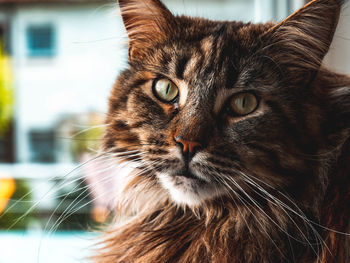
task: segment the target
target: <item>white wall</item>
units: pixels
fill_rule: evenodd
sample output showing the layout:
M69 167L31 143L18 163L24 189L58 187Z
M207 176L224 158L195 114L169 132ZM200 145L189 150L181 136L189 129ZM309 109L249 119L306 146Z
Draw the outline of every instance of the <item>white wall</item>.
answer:
M27 5L19 7L13 17L12 38L13 48L13 61L16 80L16 106L19 161L28 161L29 156L26 133L30 128L43 129L51 127L65 114L82 113L91 110L102 112L106 111L108 94L118 73L125 65L123 46L125 39L123 28L115 5L85 5L47 5L43 6L37 5ZM56 55L50 58L35 58L27 56L26 35L27 25L51 23L56 30L57 47Z
M97 6L85 6L80 7L76 6L70 8L61 6L41 8L37 7L23 7L18 10L14 24L14 60L18 98L19 115L22 119L24 125L28 125L42 127L50 125L56 115L66 112L79 112L84 111L88 108L105 111L106 99L110 88L120 68L125 64L123 60L121 50L123 42L121 30L122 26L116 12L112 13L113 9L97 9ZM28 25L51 23L56 30L57 48L56 55L51 58L38 58L28 57L26 44L25 31Z
M324 63L327 66L337 72L345 74L350 74L350 3L348 2L343 8L340 17L337 29L335 33L333 41Z
M203 17L216 20L231 20L242 21L247 22L254 21L254 0L218 0L220 1L204 0L199 1L193 0L163 0L164 3L174 14L181 15L183 14L192 16ZM268 0L261 0L266 1Z

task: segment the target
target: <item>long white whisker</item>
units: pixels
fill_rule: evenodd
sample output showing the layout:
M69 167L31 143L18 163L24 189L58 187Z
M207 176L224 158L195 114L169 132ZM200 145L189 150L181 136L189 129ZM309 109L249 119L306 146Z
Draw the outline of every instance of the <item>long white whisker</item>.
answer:
M46 230L46 228L50 222L53 216L57 211L58 209L66 199L68 196L67 194L60 202L57 206L56 208L51 215L46 224L45 228ZM71 205L85 193L88 191L89 187L88 185L84 190L84 191L79 194L73 201L65 210L63 213L64 214L71 206ZM99 173L107 171L116 167L118 167L118 165L116 164L112 164L111 166L106 168L99 172ZM108 176L101 181L104 181L110 179L111 176ZM100 183L98 182L94 183L96 184L90 185L90 187L94 185ZM75 190L79 186L76 186L72 189ZM133 162L131 161L127 162L129 163ZM81 190L80 188L79 190Z
M256 201L256 200L251 197L235 180L232 180L232 178L228 178L226 179L231 180L232 184L233 182L237 188L253 203L261 212L262 213L275 225L284 233L288 236L294 240L298 242L302 243L304 242L296 238L291 235L285 230L277 223L266 213Z
M275 242L270 236L266 229L265 229L263 225L256 216L254 212L249 208L249 204L247 204L247 202L239 193L234 190L233 189L232 187L228 186L227 182L224 180L225 183L229 188L241 202L255 219L257 223L261 226L263 230L266 234L270 240L274 245L281 255L285 258L286 258L285 254L281 251ZM230 181L234 183L235 183L233 179L231 178L230 177ZM247 225L247 226L249 230L249 224L244 220ZM223 176L223 177L227 179L226 176Z
M42 196L41 200L36 201L23 215L18 218L10 225L9 230L21 220L34 210L39 203L40 203L42 199L46 198L49 193L57 187L57 186L53 185L55 186L50 187L50 189ZM64 176L65 177L66 177L79 170L80 168L89 163L100 158L103 158L103 154L95 157L94 157L79 165L71 171ZM21 201L32 193L37 188L35 188L33 189L24 195L18 200ZM8 208L7 208L5 212L9 211L9 209L11 209L15 206L17 202L16 202L13 204Z
M70 205L66 208L62 214L56 221L56 222L53 227L50 228L49 234L53 231L55 231L58 226L67 218L69 217L77 211L81 209L83 207L93 202L99 198L100 197L96 197L87 202L78 208L74 208L83 200L81 200L76 203L75 202L88 190L86 189L76 197ZM114 176L114 174L111 174L111 175L98 182L98 183L109 180L110 178ZM136 174L137 175L141 175L149 171L147 171L146 169L146 171Z
M253 181L254 180L247 175L241 172L241 174L245 180L247 182L251 184L257 188L263 193L267 196L272 203L280 206L287 215L290 218L289 214L284 209L284 208L295 213L295 211L286 204L277 198L278 197L273 196L269 193L260 185ZM329 251L329 249L325 242L321 236L318 232L310 223L308 218L303 214L301 218L311 229L316 239L319 240ZM256 192L259 195L264 198L265 197L259 194L261 193ZM302 210L298 207L302 214ZM293 219L294 224L296 225L295 221ZM298 229L303 235L302 231ZM300 217L299 213L297 215ZM319 246L316 247L319 248Z

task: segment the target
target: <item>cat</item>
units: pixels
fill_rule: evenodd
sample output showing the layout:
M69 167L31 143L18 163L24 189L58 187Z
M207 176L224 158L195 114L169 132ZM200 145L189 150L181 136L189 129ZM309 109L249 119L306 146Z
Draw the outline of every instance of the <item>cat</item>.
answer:
M119 76L110 95L106 134L104 140L104 151L128 166L133 165L132 172L121 174L117 213L122 216L107 231L103 244L94 260L99 263L118 263L211 262L216 263L303 262L350 262L349 220L350 216L350 77L330 71L321 64L332 41L344 1L328 0L314 0L282 22L258 24L211 20L174 15L158 0L118 0L129 40L129 66Z

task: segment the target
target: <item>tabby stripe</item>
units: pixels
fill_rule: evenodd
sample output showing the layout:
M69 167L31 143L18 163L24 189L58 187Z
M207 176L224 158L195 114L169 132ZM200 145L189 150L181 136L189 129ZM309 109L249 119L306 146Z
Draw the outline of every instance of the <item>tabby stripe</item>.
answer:
M305 117L308 111L305 107L302 107L301 103L299 101L294 104L297 111L296 113L296 117L298 121L298 123L303 129L304 137L306 134L307 138L307 144L303 144L303 148L304 152L309 154L313 154L317 151L317 147L318 143L315 141L317 140L314 134L307 134L307 132L309 132L308 126L311 124L309 119ZM315 124L314 122L313 125Z
M232 149L228 149L230 150L228 152L224 152L214 151L211 153L217 156L221 157L225 159L227 159L236 163L240 163L241 161L241 160L237 154L235 153L229 152L233 150ZM210 157L213 158L215 157Z
M226 73L226 83L225 88L228 89L232 89L237 81L238 77L237 69L233 62L230 63L230 65L226 66L228 67L228 69Z
M147 141L150 145L151 144L159 146L169 146L169 143L168 143L164 141L161 140L165 138L161 138L164 136L159 136L160 138L160 140L159 140L155 137L148 138Z
M150 149L147 151L151 154L160 155L164 155L169 153L168 151L160 149L154 150L156 149Z
M229 60L226 54L229 54L233 52L231 47L227 46L227 44L224 44L218 52L218 57L217 66L219 70L220 71L225 70L225 76L229 70L228 70L230 67ZM220 42L226 42L224 38L225 34L224 36L221 36Z
M124 121L120 120L116 120L113 125L113 128L118 131L120 130L127 131L131 129L129 127Z
M152 165L151 163L152 168L153 168L159 171L168 170L169 170L170 166L171 168L170 164L166 163L153 163Z
M307 127L305 115L300 109L303 108L300 106L296 107L297 111L296 115L297 121L297 125L293 125L289 119L287 119L288 115L284 115L285 117L284 119L282 116L281 122L285 127L286 132L290 132L291 136L297 147L303 151L303 153L311 154L315 154L317 150L317 141L316 143L317 138L312 135L313 134L309 135L305 132L308 130L304 127ZM305 128L301 130L301 126ZM299 125L302 123L304 125Z
M118 147L113 149L113 153L119 153L121 154L117 156L124 156L123 153L126 152L133 150L132 151L134 150L132 149L131 148L131 147L135 146L139 146L137 145L128 145L128 147L130 147L130 148L123 147ZM134 154L138 153L136 152L134 153L132 154ZM130 154L125 154L126 156Z
M190 59L190 57L189 57L185 55L183 56L177 61L176 66L176 75L178 79L183 79L184 77L184 72L188 63Z
M214 38L212 44L212 50L208 59L207 60L207 66L204 71L204 74L205 76L208 75L214 71L214 67L216 64L217 52L215 52L215 51L219 50L217 49L222 47L218 47L218 44L220 36L218 33Z
M303 149L306 147L305 146L301 141L302 136L300 131L294 126L288 117L288 115L284 113L284 112L280 106L276 102L272 101L267 101L265 102L279 118L280 124L284 127L284 131L288 134L290 138L293 138L293 140L296 144L299 149Z
M135 144L140 144L140 142L138 138L139 137L129 137L125 138L117 137L115 139L119 140L118 141L118 143Z
M112 137L105 137L104 148L106 149L110 149L115 147L115 139Z
M226 162L222 160L218 160L217 158L216 158L211 157L207 158L207 161L212 163L212 164L221 166L222 167L232 167L233 165L232 163Z
M135 80L134 80L129 84L127 85L130 87L130 91L129 92L135 88L139 87L145 84L150 80L146 78L139 78Z
M145 121L140 121L138 122L137 122L133 124L130 125L130 128L135 129L143 127L146 123Z
M119 95L114 94L113 97L112 111L118 111L121 107L125 107L125 104L128 100L130 92L136 88L143 85L149 81L149 79L142 78L138 78L125 83L125 86L123 86L124 89L122 94L117 94Z
M196 64L192 69L192 71L195 71L199 69L197 68L203 68L203 66L205 59L205 55L203 54L205 54L202 49L198 46L196 50L196 52L194 52L196 59ZM188 72L187 76L188 74L191 78L192 76L192 72ZM200 76L197 77L200 78Z
M195 163L194 165L193 163L193 166L199 168L199 169L203 169L203 172L209 171L211 172L215 172L221 174L229 174L231 175L233 171L231 170L233 169L227 169L221 168L214 166L216 167L206 165L204 164Z
M147 158L148 161L153 162L161 162L165 160L162 158Z
M223 36L225 36L226 26L226 24L222 24L217 32L215 32L215 35L213 43L213 48L211 60L211 66L207 68L212 70L210 70L211 72L214 68L214 64L218 70L219 72L220 68L222 68L224 61L227 57L228 56L222 55L227 53L222 52L223 48L226 52L225 47L222 46L223 39Z
M157 103L151 99L151 98L146 95L141 93L137 93L136 96L138 101L143 102L141 103L146 104L142 106L143 109L141 113L141 117L145 119L145 120L152 121L154 120L152 116L155 115L160 119L166 119L167 116L166 115L163 108ZM153 115L149 115L151 111L153 113Z
M261 145L260 145L254 144L256 145L249 145L250 148L257 150L266 155L267 155L269 161L270 159L271 163L268 167L273 169L272 171L278 174L283 175L294 178L297 177L295 176L300 177L306 174L306 171L288 169L288 168L283 167L281 160L279 156L273 149L269 149ZM265 164L267 164L266 161ZM299 167L302 168L304 167Z
M160 65L162 65L162 68L158 71L161 72L165 72L169 74L169 69L172 62L172 58L168 53L164 52L162 52L160 56Z

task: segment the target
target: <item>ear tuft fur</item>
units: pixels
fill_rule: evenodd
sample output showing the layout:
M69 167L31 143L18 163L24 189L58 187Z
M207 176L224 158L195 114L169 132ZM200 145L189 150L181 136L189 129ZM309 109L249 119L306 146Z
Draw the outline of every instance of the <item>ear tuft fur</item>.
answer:
M315 75L319 69L323 59L329 49L338 22L340 11L340 1L332 0L314 0L279 24L269 30L261 36L262 40L265 45L264 51L275 61L279 64L285 73L288 82L303 86L308 83Z
M147 49L156 43L162 42L165 40L175 27L175 18L167 8L158 0L118 0L124 24L129 37L129 59L132 60L136 58L142 58L147 55Z

